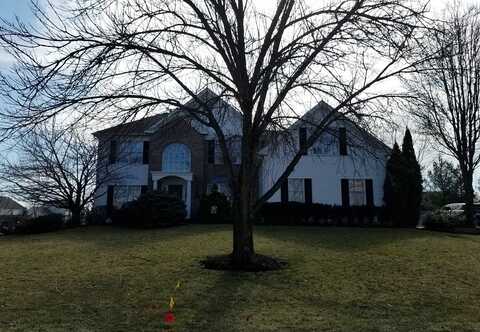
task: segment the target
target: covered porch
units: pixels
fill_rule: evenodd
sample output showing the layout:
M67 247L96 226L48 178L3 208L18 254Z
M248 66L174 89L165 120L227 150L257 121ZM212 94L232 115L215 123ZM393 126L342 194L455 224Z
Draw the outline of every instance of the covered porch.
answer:
M186 206L187 214L187 218L191 218L192 194L192 181L193 177L192 173L170 172L152 172L153 190L163 191L176 196L180 199L183 200Z

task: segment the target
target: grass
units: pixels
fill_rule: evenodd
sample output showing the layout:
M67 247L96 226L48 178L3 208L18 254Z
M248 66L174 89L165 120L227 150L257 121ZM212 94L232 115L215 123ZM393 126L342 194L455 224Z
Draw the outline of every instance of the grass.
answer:
M290 263L286 270L263 273L239 273L204 270L198 263L204 256L228 252L231 244L230 226L191 226L154 230L129 230L106 227L92 227L32 236L0 238L0 331L158 331L167 330L163 322L169 299L178 280L183 282L176 295L176 323L169 330L178 331L480 331L480 237L469 235L455 235L403 229L260 227L256 228L256 246L259 253L281 257Z

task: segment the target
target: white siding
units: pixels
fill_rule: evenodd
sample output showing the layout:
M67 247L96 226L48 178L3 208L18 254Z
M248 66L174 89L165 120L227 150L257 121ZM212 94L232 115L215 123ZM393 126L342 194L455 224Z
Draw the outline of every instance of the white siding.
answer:
M289 178L312 178L312 199L313 203L318 203L336 205L342 205L341 184L341 178L352 179L373 179L373 185L374 203L377 207L383 205L383 187L385 176L385 162L386 158L384 153L380 152L378 156L366 154L363 156L356 155L338 156L323 156L307 155L302 157ZM292 155L279 152L265 156L260 173L260 192L262 194L268 191L285 169ZM282 197L279 189L269 200L269 202L280 202Z
M109 185L135 186L139 186L148 185L149 169L149 165L138 164L124 165L115 164L109 166L110 168L117 167L112 175L113 176L109 176L110 180L103 183L99 186L96 192L95 203L95 207L102 206L107 206L107 190Z

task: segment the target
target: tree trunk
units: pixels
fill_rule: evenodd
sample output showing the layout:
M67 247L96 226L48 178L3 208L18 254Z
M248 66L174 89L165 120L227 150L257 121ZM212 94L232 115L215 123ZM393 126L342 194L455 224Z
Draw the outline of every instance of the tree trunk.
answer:
M473 180L473 176L472 172L465 171L464 174L463 179L465 195L465 199L466 207L465 211L467 223L470 225L474 225L473 214L473 203L474 199Z
M238 188L234 201L234 221L233 244L232 260L235 267L240 268L244 267L250 264L254 255L253 228L253 204L256 186L255 159L256 154L255 149L251 147L251 142L247 140L243 142L242 151L242 164L239 176Z
M72 226L76 226L80 225L81 219L81 209L77 208L73 208L72 210L71 208L71 224Z
M254 254L253 231L253 223L251 219L246 215L242 212L236 216L234 221L233 244L233 248L232 259L234 266L241 268L250 264L252 260ZM244 204L240 201L240 206L241 210Z
M251 202L253 186L254 184L252 175L247 173L242 172L241 177L240 192L238 193L236 201L234 205L234 211L235 215L234 220L233 245L233 251L232 255L233 263L236 267L242 267L251 263L254 254L253 231L252 208Z

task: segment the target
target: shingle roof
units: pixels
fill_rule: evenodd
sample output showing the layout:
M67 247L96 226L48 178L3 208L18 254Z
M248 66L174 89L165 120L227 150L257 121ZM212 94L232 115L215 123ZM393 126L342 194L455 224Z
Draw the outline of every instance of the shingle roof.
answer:
M12 199L8 197L2 196L0 196L0 209L6 209L10 210L17 209L24 209L24 207Z
M147 117L141 119L126 123L125 123L92 133L96 137L112 134L119 135L144 135L146 130L168 115L165 113L162 114L158 114L153 116Z

